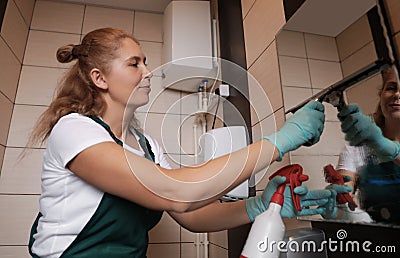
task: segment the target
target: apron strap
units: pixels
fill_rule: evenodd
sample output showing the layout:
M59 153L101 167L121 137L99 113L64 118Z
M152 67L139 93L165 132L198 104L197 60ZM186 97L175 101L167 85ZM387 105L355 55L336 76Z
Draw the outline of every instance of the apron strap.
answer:
M151 148L151 146L149 142L145 136L136 129L134 129L136 134L139 136L139 143L145 154L145 157L151 161L155 162L155 156ZM123 146L123 142L115 136L108 125L102 120L99 117L91 115L88 115L89 119L90 118L99 124L104 128L105 128L115 142L121 146Z

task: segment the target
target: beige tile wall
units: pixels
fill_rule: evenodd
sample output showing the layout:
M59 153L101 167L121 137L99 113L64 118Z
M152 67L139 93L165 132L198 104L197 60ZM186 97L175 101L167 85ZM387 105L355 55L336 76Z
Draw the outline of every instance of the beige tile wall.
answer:
M264 135L268 135L280 128L284 122L283 105L283 95L281 85L281 81L275 36L285 23L284 13L282 1L242 0L242 12L248 69L249 91L251 110L251 118L253 141L257 141ZM289 160L286 156L282 162L276 163L264 171L260 171L256 176L256 190L261 191L267 184L269 175L278 168L287 164Z
M37 209L37 196L30 194L36 192L32 189L25 188L29 185L28 180L34 180L29 174L25 184L19 181L20 178L10 166L9 160L14 158L7 144L10 129L9 129L13 112L21 69L24 54L35 0L8 0L4 18L0 33L0 99L0 168L7 168L1 171L0 176L0 251L0 257L28 257L26 250L27 236L26 231L29 227L31 222L32 211ZM14 162L15 166L20 166L26 169L28 164L18 164ZM26 192L18 190L20 188L27 190Z
M345 77L353 73L371 63L377 60L377 56L367 16L363 15L360 19L350 26L336 37L343 75ZM374 112L376 105L370 103L377 103L378 101L377 93L378 89L381 85L381 78L379 74L371 78L363 81L355 85L346 92L350 103L358 103L363 111L365 113L369 114Z
M279 58L285 111L310 97L314 94L371 63L377 59L367 17L363 16L335 38L318 35L283 30L277 36ZM323 165L331 164L336 165L338 156L344 146L344 136L341 131L339 122L336 116L338 112L332 105L325 103L326 115L325 128L318 143L311 147L302 147L290 153L291 163L298 163L302 165L306 173L310 175L310 180L305 183L310 189L322 188L326 186L322 172ZM364 100L367 92L370 97L367 101L362 101L361 105L370 105L367 107L374 109L374 105L369 104L376 100L376 88L380 81L372 78L362 83L362 94L359 90L349 91L349 95L354 101L362 95Z
M371 60L376 57L367 54L372 51L366 38L371 38L370 32L365 29L365 23L369 21L362 18L337 39L330 37L283 30L279 31L284 24L282 9L268 1L250 1L242 0L242 13L244 21L247 61L249 73L254 76L256 83L250 82L250 96L252 107L253 138L269 133L280 127L285 119L284 111L303 101L328 86L342 79L345 73L348 74L362 67L356 55L361 55L365 65L365 60ZM312 147L302 147L290 154L290 162L300 163L311 177L307 185L311 188L320 188L326 185L323 178L322 171L323 166L329 163L336 164L339 153L344 143L344 138L340 130L340 124L336 117L337 112L330 104L326 104L326 120L324 132L319 143ZM257 189L265 187L267 175L274 169L278 169L289 162L289 158L285 157L283 162L273 164L262 179L258 178L259 183ZM355 43L348 47L347 38L352 39ZM337 46L342 46L339 52ZM259 96L267 96L270 98L263 98ZM264 23L267 18L268 24ZM267 108L261 109L263 105Z
M287 110L302 102L324 88L342 79L342 74L335 38L324 36L293 31L283 30L277 35L278 52L284 103L284 109ZM304 172L310 176L310 180L305 183L309 188L314 189L326 187L321 171L327 160L331 163L336 164L337 157L342 147L343 141L338 140L332 141L332 139L342 139L340 124L333 113L336 113L329 105L325 105L327 110L326 115L325 128L319 142L311 147L302 147L290 153L290 159L291 163L298 163L303 166ZM309 157L323 157L319 159L314 159L315 163L313 164L308 163Z
M193 95L164 89L160 86L161 76L160 70L162 51L162 14L148 13L132 10L113 9L89 5L55 2L42 0L21 0L8 0L8 7L0 36L0 50L2 66L0 73L0 108L3 114L0 118L0 164L2 168L0 176L0 207L9 207L0 211L0 257L28 257L26 248L30 227L38 209L37 203L40 192L40 174L43 151L43 146L37 146L27 152L26 156L22 161L18 159L36 119L51 102L58 81L71 64L59 64L54 57L58 47L68 44L78 44L85 33L100 27L118 27L133 33L138 39L147 57L149 67L154 71L150 103L139 110L138 115L146 132L155 137L163 146L173 167L178 167L182 164L189 165L193 164L194 142L186 140L194 138L192 126L194 118L191 114L195 111ZM165 213L161 222L151 231L148 257L195 257L194 234L182 228ZM220 243L210 247L211 257L223 257L218 255L227 251L226 234L210 236L210 242Z

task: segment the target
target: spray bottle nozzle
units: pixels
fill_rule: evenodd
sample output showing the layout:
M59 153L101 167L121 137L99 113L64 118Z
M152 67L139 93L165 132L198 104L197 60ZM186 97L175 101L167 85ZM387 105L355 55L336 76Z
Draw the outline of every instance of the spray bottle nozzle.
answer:
M286 178L285 183L281 184L276 191L270 201L283 206L284 195L284 191L287 183L289 183L292 197L295 206L298 211L302 210L300 203L300 199L298 195L294 193L295 187L302 185L302 182L306 181L310 178L307 175L303 174L302 175L303 169L299 164L294 164L283 167L269 177L269 181L276 176L282 176Z

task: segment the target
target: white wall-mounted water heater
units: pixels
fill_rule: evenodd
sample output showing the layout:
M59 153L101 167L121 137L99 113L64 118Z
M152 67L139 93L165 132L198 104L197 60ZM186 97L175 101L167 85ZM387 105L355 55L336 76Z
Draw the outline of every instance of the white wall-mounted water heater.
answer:
M197 86L204 78L211 82L215 79L218 73L218 66L215 58L216 52L215 36L212 35L215 30L211 18L209 1L171 1L165 9L163 21L164 28L163 33L163 52L162 83L163 87L189 92L194 92L198 91Z
M205 162L212 159L231 153L247 146L247 137L246 130L244 126L229 126L211 130L201 136L200 141L202 160ZM249 194L249 187L248 180L247 180L235 188L225 195L223 199L230 200L248 198Z

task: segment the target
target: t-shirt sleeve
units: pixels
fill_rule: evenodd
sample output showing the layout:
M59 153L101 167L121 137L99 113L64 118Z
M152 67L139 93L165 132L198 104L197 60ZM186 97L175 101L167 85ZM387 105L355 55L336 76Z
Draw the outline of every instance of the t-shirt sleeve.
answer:
M146 134L145 136L148 140L150 145L155 156L155 163L159 164L162 168L171 169L171 167L167 159L163 149L156 140Z
M104 142L114 142L108 132L100 125L88 117L76 114L71 114L61 118L53 128L49 137L48 146L49 153L65 167L74 157L84 150L96 144Z
M356 173L358 164L357 158L359 154L355 148L346 144L342 152L340 153L337 167L336 169L338 170L343 169L341 170L346 170L350 172Z

